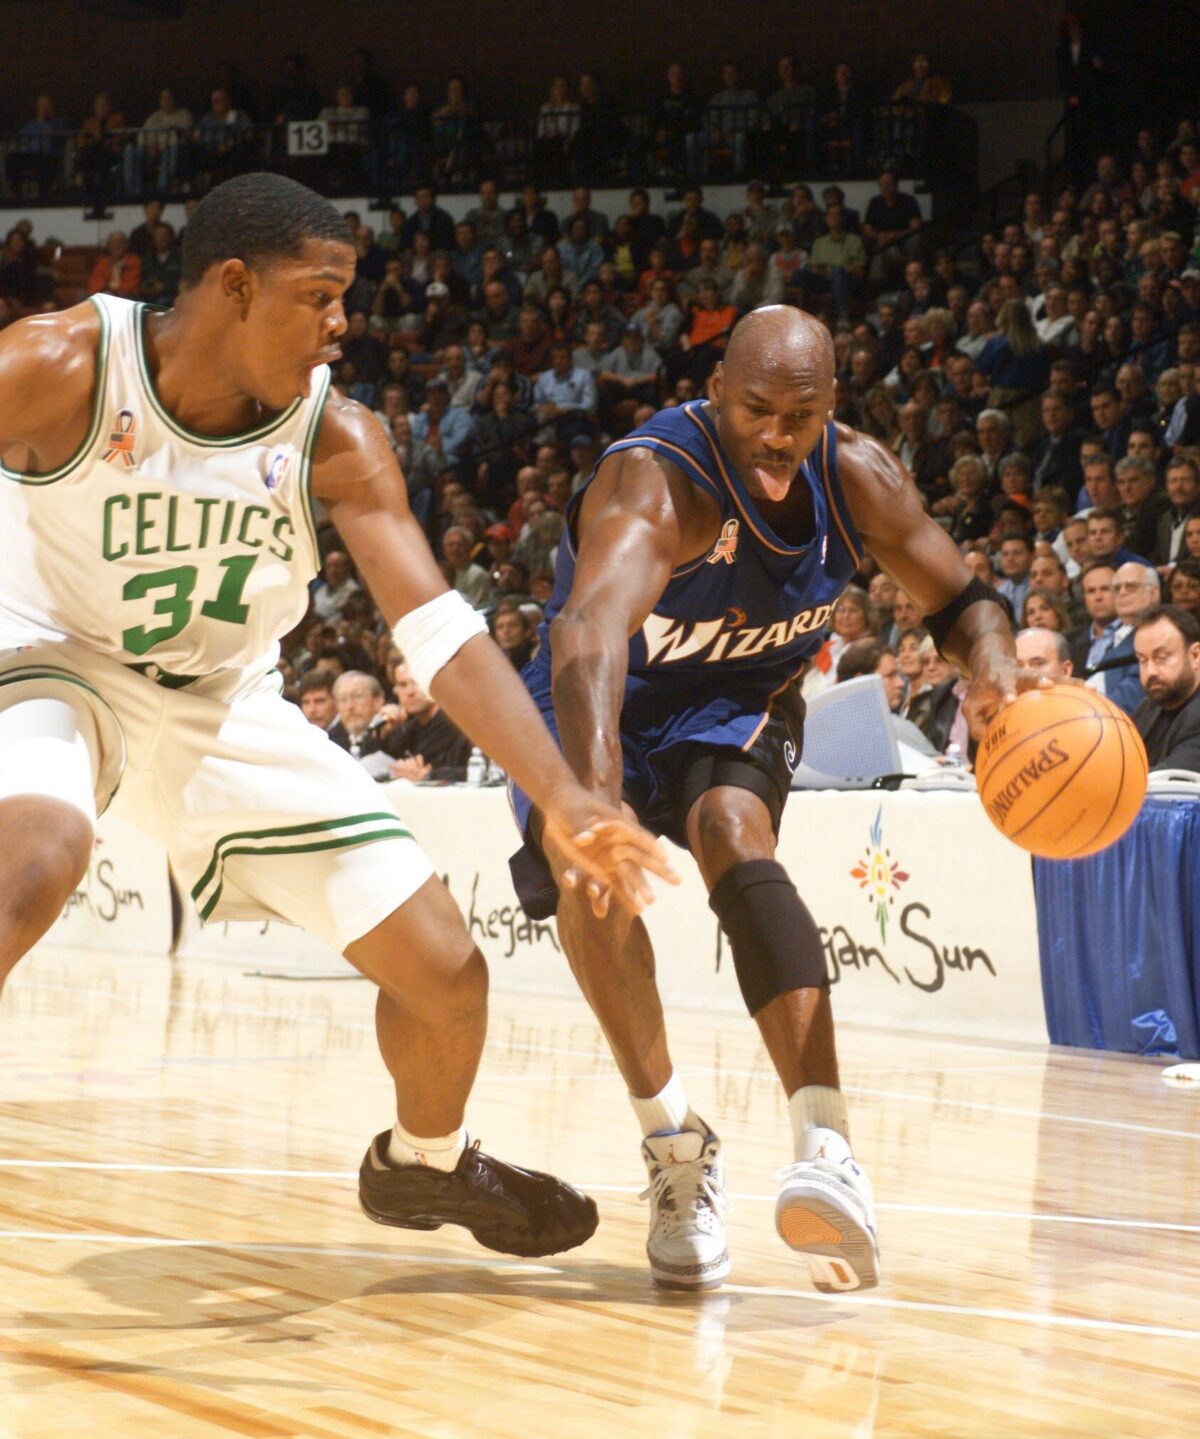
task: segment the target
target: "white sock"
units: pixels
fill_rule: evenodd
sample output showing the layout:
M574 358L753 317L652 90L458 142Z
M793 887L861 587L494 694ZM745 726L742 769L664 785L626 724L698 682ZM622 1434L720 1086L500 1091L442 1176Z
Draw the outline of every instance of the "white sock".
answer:
M393 1127L386 1156L394 1164L401 1166L424 1166L449 1172L454 1170L466 1146L466 1131L461 1127L448 1135L427 1138L412 1135L397 1122Z
M844 1096L839 1089L826 1086L811 1085L802 1087L791 1096L788 1102L794 1141L794 1155L797 1160L826 1159L836 1164L850 1154L849 1133Z
M690 1107L681 1081L674 1072L668 1082L658 1094L649 1098L640 1098L631 1094L630 1101L642 1129L643 1137L692 1130L702 1134L707 1133L707 1126Z

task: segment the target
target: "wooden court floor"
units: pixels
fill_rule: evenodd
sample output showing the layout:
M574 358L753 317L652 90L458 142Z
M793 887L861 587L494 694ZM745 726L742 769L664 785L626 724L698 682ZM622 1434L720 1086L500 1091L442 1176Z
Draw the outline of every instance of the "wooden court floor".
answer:
M771 1229L775 1168L789 1156L787 1114L751 1023L740 1016L673 1015L676 1058L697 1107L723 1135L733 1199L731 1283L710 1296L663 1298L647 1281L637 1133L609 1057L583 1004L496 994L489 1047L470 1117L473 1132L505 1158L558 1170L598 1196L602 1225L586 1248L536 1264L490 1255L453 1231L411 1235L370 1225L358 1212L353 1177L369 1136L390 1122L389 1085L373 1046L370 987L362 981L294 981L248 976L236 965L40 953L16 973L0 1001L0 1427L2 1439L204 1439L220 1435L315 1439L731 1436L878 1439L888 1436L1191 1436L1200 1433L1200 1094L1163 1085L1157 1061L900 1036L843 1024L840 1041L858 1148L879 1197L885 1283L869 1295L822 1298Z

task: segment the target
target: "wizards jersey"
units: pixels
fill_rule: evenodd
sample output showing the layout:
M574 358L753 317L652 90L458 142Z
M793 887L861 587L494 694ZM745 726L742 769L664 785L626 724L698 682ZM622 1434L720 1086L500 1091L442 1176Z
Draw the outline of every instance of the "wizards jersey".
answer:
M838 482L835 425L827 424L817 447L803 463L794 483L807 483L812 499L814 534L803 546L784 543L765 523L722 447L708 403L699 401L659 412L641 428L609 447L605 454L637 447L655 450L718 502L722 530L711 551L674 571L659 601L629 645L628 675L621 721L622 734L671 742L687 740L744 748L754 741L773 695L784 689L821 645L834 604L859 565L862 550ZM571 527L583 491L572 500L558 554L555 586L541 634L542 648L526 670L525 681L545 712L549 698L552 659L550 624L571 594L576 557Z
M125 664L151 664L171 676L196 676L245 667L269 669L278 655L278 639L298 623L308 607L308 583L319 565L308 489L312 450L329 384L328 367L316 370L309 395L250 432L223 438L192 433L164 409L156 393L143 346L147 307L101 293L91 298L101 317L92 417L88 433L76 456L52 472L29 476L0 467L0 531L4 536L4 567L0 582L0 650L66 637Z

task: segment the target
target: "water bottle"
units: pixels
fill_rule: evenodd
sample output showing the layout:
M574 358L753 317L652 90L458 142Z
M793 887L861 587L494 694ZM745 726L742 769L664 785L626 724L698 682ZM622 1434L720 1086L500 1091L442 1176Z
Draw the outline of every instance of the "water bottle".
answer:
M487 771L487 762L480 748L477 746L472 748L468 761L466 773L466 784L473 786L480 786L484 784Z

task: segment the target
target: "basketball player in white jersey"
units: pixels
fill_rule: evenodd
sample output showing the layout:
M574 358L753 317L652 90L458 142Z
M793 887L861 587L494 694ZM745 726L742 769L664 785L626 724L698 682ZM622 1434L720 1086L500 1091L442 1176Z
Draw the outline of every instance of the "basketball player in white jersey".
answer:
M0 336L0 980L54 921L88 867L97 815L110 805L164 845L205 921L272 916L304 927L334 946L378 985L377 1028L381 1052L396 1085L397 1123L374 1140L361 1166L360 1200L373 1220L422 1230L460 1222L486 1246L532 1256L579 1245L597 1224L593 1201L555 1178L510 1167L467 1145L462 1120L486 1033L487 966L425 854L361 768L280 697L277 641L303 618L318 562L312 503L322 501L422 687L535 798L563 847L636 913L649 896L643 869L672 877L653 840L576 784L514 671L476 614L446 586L406 501L406 485L375 416L329 387L356 257L340 215L327 201L281 176L258 174L230 180L201 201L186 230L181 298L164 313L109 296L13 325Z

